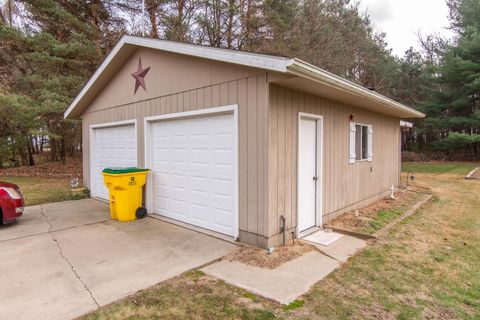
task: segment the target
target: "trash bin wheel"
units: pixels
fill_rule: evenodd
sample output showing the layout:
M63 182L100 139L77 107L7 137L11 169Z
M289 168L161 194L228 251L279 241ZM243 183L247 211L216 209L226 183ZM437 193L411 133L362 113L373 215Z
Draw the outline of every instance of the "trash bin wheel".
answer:
M147 215L147 211L145 207L141 207L137 208L137 209L135 213L137 218L138 219L142 219L146 217Z

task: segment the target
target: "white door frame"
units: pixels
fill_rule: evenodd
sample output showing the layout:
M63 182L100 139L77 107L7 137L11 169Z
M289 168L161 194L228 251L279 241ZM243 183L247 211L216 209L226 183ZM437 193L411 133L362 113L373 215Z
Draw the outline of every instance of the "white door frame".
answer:
M97 197L92 188L92 185L94 170L93 170L95 162L94 161L94 152L96 145L96 129L106 128L111 127L116 127L123 126L134 125L134 134L135 148L137 153L136 156L136 164L138 167L138 151L137 128L137 119L130 119L132 120L127 120L111 122L98 124L90 125L89 130L89 136L90 140L89 147L89 186L91 194L91 197L105 201L104 199Z
M300 155L299 151L300 139L300 127L302 119L309 119L316 120L317 125L316 148L317 152L316 163L317 174L318 176L315 202L316 200L316 227L321 227L323 223L323 188L324 170L323 166L324 160L323 161L324 135L324 124L322 115L300 112L299 111L298 118L297 143L297 218L296 229L297 237L302 236L303 232L300 231L298 226L299 216L298 206L300 199L298 192L300 165Z
M203 117L210 115L233 114L234 122L234 126L233 130L234 134L233 138L234 142L233 150L234 154L234 223L234 238L237 239L239 234L239 194L239 174L238 151L238 105L230 105L212 108L190 111L147 117L144 118L144 151L145 167L151 169L153 164L152 158L153 154L151 148L153 144L151 135L152 133L152 124L156 122L170 120L190 118ZM147 175L146 200L146 208L149 213L153 213L153 188L152 179L153 175Z

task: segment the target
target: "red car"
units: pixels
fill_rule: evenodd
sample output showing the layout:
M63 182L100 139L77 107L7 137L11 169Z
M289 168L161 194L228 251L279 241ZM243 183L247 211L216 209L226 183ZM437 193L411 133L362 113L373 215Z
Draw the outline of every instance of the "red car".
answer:
M20 190L18 186L14 184L4 182L0 182L0 224L3 224L15 221L16 218L22 216L24 208L24 200L23 195Z

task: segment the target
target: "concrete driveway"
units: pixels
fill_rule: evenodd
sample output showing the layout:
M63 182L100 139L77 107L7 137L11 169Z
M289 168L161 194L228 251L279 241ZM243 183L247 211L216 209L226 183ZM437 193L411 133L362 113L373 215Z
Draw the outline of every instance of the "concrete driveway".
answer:
M89 199L49 204L27 208L23 217L16 223L0 227L0 317L4 319L65 319L77 317L118 299L221 257L234 250L236 245L152 218L123 223L109 220L107 205L95 200Z

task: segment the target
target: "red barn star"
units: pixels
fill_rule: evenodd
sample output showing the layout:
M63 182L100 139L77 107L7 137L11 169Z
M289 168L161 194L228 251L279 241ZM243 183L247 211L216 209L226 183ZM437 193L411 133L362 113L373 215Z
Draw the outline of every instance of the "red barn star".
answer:
M143 69L141 59L140 57L139 60L137 71L131 74L135 79L135 86L134 93L135 95L140 86L146 91L147 91L145 81L145 77L149 71L150 67Z

